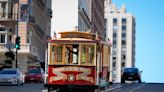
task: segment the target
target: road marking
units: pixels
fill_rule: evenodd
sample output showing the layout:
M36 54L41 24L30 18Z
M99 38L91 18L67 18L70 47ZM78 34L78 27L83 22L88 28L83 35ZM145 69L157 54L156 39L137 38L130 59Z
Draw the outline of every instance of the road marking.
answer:
M49 92L46 90L42 90L42 92Z
M118 92L122 89L120 88L113 91L114 92Z
M119 89L123 86L119 85L118 86L111 88L108 89L102 92L106 92L111 91L117 89Z
M141 88L147 84L143 84L139 86L129 91L129 92L133 92Z
M44 89L46 90L42 90L41 92L48 92L48 90ZM54 91L50 91L53 92L57 92L55 89Z

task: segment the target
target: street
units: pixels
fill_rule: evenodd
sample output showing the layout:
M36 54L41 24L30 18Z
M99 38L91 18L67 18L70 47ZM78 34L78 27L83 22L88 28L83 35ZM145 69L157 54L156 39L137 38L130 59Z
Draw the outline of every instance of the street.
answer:
M4 86L6 85L0 86L0 92L42 92L44 89L44 85L41 83L29 83L25 84L21 86Z
M124 84L114 84L110 86L110 87L105 90L101 91L102 92L163 92L164 88L164 84L160 83L126 83ZM29 84L25 84L21 86L2 86L1 84L0 88L0 92L47 92L47 90L48 89L44 88L43 84L39 83L27 83Z
M102 92L163 92L164 88L164 84L160 83L126 83L124 84L117 84L117 85L112 87L112 86L108 89Z

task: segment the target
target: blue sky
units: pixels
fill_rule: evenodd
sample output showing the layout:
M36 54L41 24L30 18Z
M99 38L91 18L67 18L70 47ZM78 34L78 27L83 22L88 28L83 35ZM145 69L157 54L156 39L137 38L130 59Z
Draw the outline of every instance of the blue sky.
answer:
M127 11L131 13L135 16L136 20L136 67L138 67L143 71L142 76L142 80L146 82L157 82L164 83L164 9L164 0L113 0L114 3L115 1L117 6L121 6L124 3L126 5Z

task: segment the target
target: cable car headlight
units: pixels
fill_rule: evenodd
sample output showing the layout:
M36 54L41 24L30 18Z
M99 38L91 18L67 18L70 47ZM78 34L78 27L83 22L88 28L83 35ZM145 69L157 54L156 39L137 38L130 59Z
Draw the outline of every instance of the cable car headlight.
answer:
M68 80L70 81L74 81L75 80L75 76L73 74L69 74L71 75L68 75Z

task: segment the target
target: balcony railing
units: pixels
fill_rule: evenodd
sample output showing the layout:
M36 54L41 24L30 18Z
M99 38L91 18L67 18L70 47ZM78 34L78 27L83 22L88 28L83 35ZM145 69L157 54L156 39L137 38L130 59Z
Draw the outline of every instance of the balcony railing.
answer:
M21 49L17 51L20 53L28 53L32 54L36 56L38 56L38 51L36 47L35 46L25 45L21 45L20 48ZM6 44L0 44L0 53L3 53L8 51L8 50L5 45ZM11 50L15 52L16 49L15 48L11 49Z
M9 20L16 21L17 19L17 14L12 13L8 13L0 12L0 20Z
M23 52L30 52L29 45L21 45L20 48L22 48L18 51ZM8 51L8 50L5 45L6 44L0 44L0 52L4 52ZM15 48L10 49L13 51L15 51Z

